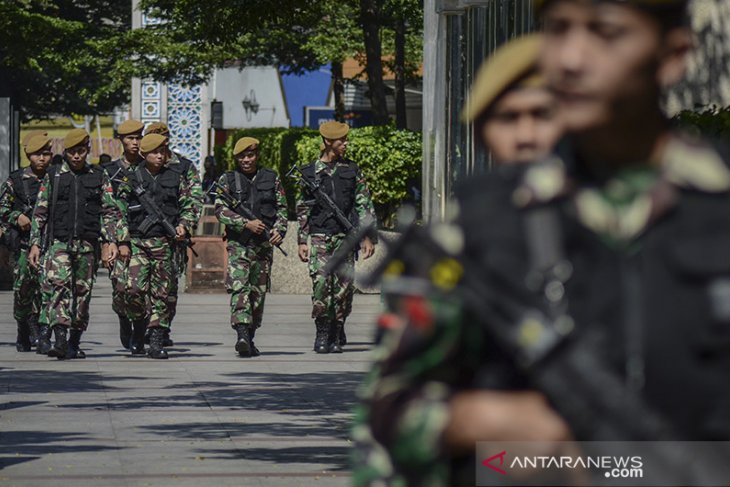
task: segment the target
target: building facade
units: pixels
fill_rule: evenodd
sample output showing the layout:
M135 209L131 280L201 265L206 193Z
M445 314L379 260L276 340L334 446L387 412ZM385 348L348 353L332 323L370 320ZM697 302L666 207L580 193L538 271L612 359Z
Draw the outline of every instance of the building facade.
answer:
M500 45L510 39L537 28L533 0L425 0L424 5L423 178L423 215L426 220L443 218L448 212L450 199L457 184L471 175L486 171L491 164L489 154L478 148L473 126L461 122L460 113L468 97L468 91L479 65ZM670 117L682 110L694 110L715 105L721 107L730 105L730 0L690 0L690 17L696 40L696 48L690 59L689 69L685 80L666 94L665 108Z

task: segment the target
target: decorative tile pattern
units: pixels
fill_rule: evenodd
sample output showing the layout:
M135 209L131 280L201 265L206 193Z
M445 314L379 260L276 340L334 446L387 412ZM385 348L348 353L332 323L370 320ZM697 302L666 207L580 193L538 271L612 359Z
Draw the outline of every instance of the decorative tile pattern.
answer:
M161 83L149 80L142 81L141 94L141 118L144 123L148 124L152 122L156 122L161 120L161 105L162 101L161 96L162 88Z
M171 148L175 151L199 165L203 143L203 136L204 132L201 121L202 109L202 91L200 86L191 87L172 83L168 85L167 95L168 125L170 130Z
M201 86L191 87L175 83L164 84L151 80L143 80L141 84L140 105L141 109L140 116L145 125L155 122L162 121L168 125L170 132L170 145L172 150L193 161L196 165L200 166L201 156L204 152L205 128L202 123L203 111L202 99L203 93ZM141 17L141 28L162 24L163 20L149 16L143 13Z

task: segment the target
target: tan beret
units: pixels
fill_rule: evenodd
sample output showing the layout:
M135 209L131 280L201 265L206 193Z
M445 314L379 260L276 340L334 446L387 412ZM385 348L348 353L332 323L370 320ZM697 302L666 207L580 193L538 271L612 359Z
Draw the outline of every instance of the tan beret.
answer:
M144 124L140 121L132 119L128 119L122 123L118 127L117 132L119 136L124 136L137 133L141 133L144 128Z
M255 145L259 145L260 141L252 137L241 137L236 143L233 150L233 155L236 156L250 147Z
M85 129L80 128L74 129L68 132L64 139L64 149L68 149L84 144L88 144L88 140L90 137L89 133Z
M503 92L529 74L536 68L542 37L538 34L532 34L512 40L496 50L491 57L486 60L479 69L471 89L469 97L461 119L466 122L473 121L492 105Z
M24 150L29 155L38 152L46 147L50 147L51 140L46 134L42 133L38 133L29 137L25 137Z
M140 151L143 153L149 153L153 151L163 145L167 143L167 137L163 135L155 133L151 133L153 134L148 134L143 137L140 143Z
M27 132L24 136L21 142L21 145L25 146L28 140L32 137L36 135L42 135L47 136L48 132L44 130L33 130L28 132Z
M322 137L329 139L338 139L348 134L349 130L349 126L348 124L335 121L331 121L323 123L319 126L319 131Z
M147 126L145 131L145 135L152 134L160 134L164 136L169 136L169 128L165 123L161 122L154 122Z

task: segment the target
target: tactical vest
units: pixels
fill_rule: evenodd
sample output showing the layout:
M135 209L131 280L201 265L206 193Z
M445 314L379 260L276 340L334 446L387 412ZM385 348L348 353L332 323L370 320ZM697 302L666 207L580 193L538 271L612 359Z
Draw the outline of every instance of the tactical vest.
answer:
M52 210L53 220L52 224L53 238L65 241L74 238L91 241L95 241L99 239L101 231L101 219L103 171L87 165L77 173L70 170L55 176L63 166L50 167L48 173L51 183L50 201L52 206L55 199L55 205Z
M120 182L124 177L130 175L136 166L130 166L128 169L123 166L121 158L116 160L107 162L100 165L108 174L115 195L118 195L118 190L121 183Z
M177 166L163 167L155 178L146 169L145 163L141 163L129 176L129 183L135 186L141 184L146 194L162 212L170 223L176 227L179 221L179 187L182 176ZM131 190L128 202L128 223L130 236L138 238L147 238L167 236L163 226L159 223L152 225L144 234L138 229L148 216L139 197L135 192Z
M323 171L315 174L315 163L311 163L302 168L302 173L305 178L319 184L322 189L335 203L345 216L350 216L354 208L358 169L357 165L353 161L343 160L344 164L338 161L336 170L333 177ZM315 202L310 212L309 220L310 234L325 234L329 235L341 233L345 233L346 229L339 223L332 211ZM313 194L307 196L313 198Z
M22 213L29 218L31 218L41 183L41 180L35 177L24 178L25 167L11 173L9 178L12 182L15 197L13 201L12 211L17 211ZM23 231L13 224L17 222L10 222L12 225L7 237L9 246L14 250L27 246L30 230Z
M227 184L231 195L252 211L269 229L276 223L277 207L276 182L276 174L273 170L266 168L259 168L253 180L249 180L241 171L230 171L226 173ZM231 240L241 241L246 234L226 228L226 237ZM256 241L264 241L265 237L255 234L252 239Z
M500 301L511 303L543 302L530 267L530 243L526 229L526 214L547 208L558 215L557 225L543 229L543 235L559 232L562 252L573 269L564 287L569 313L575 324L575 336L591 347L592 352L643 396L647 403L672 424L681 439L730 441L730 306L730 258L727 250L730 245L730 192L701 191L691 187L677 188L674 205L635 239L630 251L613 248L577 219L573 199L558 196L548 202L523 209L515 207L514 197L527 169L504 167L468 182L459 195L460 225L464 231L465 253L471 257L468 272L485 280L497 292L509 297ZM528 387L529 383L498 350L491 349L486 338L480 381L505 389Z

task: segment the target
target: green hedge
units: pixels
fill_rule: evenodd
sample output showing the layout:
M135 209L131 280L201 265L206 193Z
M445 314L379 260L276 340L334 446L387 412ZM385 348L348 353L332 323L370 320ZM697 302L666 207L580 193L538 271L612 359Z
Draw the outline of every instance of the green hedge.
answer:
M367 178L381 226L390 227L394 214L401 202L409 197L407 185L414 180L420 180L422 153L421 133L417 132L397 130L394 126L380 126L351 129L347 156L358 164ZM284 129L279 128L265 129L239 129L230 134L224 145L216 148L216 157L218 161L224 161L224 167L231 169L236 166L232 156L232 150L236 140L243 136L251 136L260 140L260 162L263 166L273 168L282 176L287 173L293 164L306 164L318 158L321 138L317 132L311 129L298 128ZM290 179L284 181L289 207L290 218L294 218L294 203L298 190L297 185Z
M681 128L689 132L707 137L716 138L726 138L730 137L730 106L722 108L716 106L706 107L701 111L684 110L674 117L675 123Z

